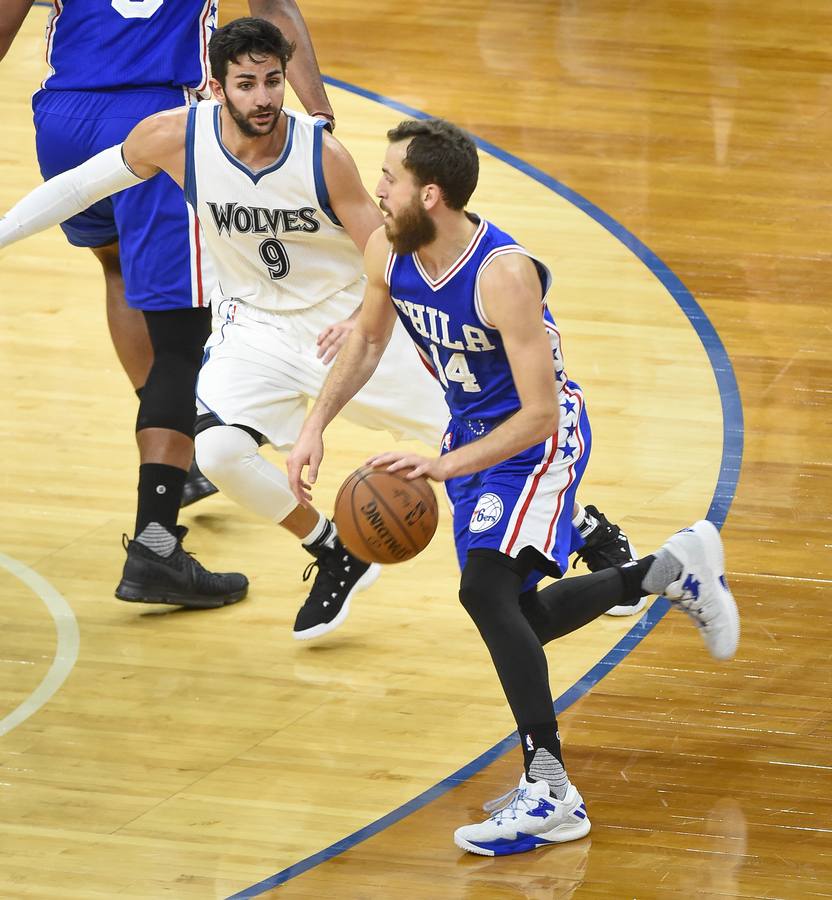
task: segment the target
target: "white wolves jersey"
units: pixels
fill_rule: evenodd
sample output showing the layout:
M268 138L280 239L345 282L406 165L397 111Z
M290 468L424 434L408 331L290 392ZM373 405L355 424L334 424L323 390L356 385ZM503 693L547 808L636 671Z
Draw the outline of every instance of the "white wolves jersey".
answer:
M207 88L208 76L207 42L216 25L219 0L52 0L53 6L46 29L47 48L46 54L50 72L42 86L51 90L101 90L155 86L189 87L201 93Z
M361 279L364 260L331 209L323 173L322 156L324 122L284 109L287 119L286 143L276 162L255 173L230 153L220 137L220 104L210 100L191 106L188 119L186 145L185 197L199 219L217 271L218 285L212 300L237 299L261 309L284 312L309 308Z
M566 383L559 333L544 300L551 283L550 271L506 234L491 223L472 216L477 228L468 246L456 262L436 280L430 277L415 254L400 256L391 251L387 262L386 279L397 313L427 364L442 384L451 415L456 419L476 419L492 425L519 409L520 401L500 334L487 320L480 301L479 282L482 273L493 260L504 254L519 253L529 257L535 263L541 280L543 321L550 338L558 390Z

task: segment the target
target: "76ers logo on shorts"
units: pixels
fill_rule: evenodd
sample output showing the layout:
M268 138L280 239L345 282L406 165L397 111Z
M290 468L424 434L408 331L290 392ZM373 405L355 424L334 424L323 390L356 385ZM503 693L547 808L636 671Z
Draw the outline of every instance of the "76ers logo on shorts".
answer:
M473 533L479 533L489 529L498 523L502 516L504 509L503 502L499 496L489 492L481 495L472 514L468 530Z

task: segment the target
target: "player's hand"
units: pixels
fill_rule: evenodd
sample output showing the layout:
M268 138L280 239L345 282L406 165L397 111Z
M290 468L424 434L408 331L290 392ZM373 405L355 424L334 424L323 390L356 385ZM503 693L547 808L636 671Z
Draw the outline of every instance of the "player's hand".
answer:
M367 464L376 467L386 466L388 471L393 472L409 469L405 476L408 480L424 476L438 482L443 482L449 477L442 457L427 457L416 454L399 451L391 451L368 459Z
M356 324L354 318L350 318L326 327L317 337L318 352L317 357L322 359L325 365L330 363L335 357L338 351L345 342Z
M287 458L287 472L291 491L300 504L310 507L312 498L311 488L316 482L319 468L324 452L322 436L320 432L312 429L304 429ZM308 465L307 479L303 480L303 470Z

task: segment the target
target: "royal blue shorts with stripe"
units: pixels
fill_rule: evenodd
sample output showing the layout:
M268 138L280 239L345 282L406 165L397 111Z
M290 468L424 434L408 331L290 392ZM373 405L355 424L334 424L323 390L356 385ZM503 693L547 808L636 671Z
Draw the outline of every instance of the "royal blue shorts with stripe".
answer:
M481 472L447 480L446 488L453 510L454 536L460 567L464 568L469 550L494 549L515 559L522 553L535 561L534 570L525 581L522 590L528 590L547 575L559 577L567 571L569 554L583 546L584 541L572 524L574 500L591 451L591 432L580 387L569 381L561 391L559 434ZM443 442L443 453L478 439L495 426L481 420L451 420Z
M148 311L207 305L206 283L203 274L198 228L185 203L182 189L164 173L98 203L61 225L71 245L96 248L119 241L119 253L128 305ZM44 180L79 165L96 154L123 141L137 123L151 114L187 105L184 89L160 88L108 91L38 91L32 99L38 160Z

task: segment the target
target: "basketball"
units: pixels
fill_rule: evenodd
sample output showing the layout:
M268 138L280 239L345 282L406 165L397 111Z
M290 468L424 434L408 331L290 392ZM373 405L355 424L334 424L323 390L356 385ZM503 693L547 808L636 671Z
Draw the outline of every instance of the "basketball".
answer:
M425 548L435 533L438 521L438 508L434 491L425 477L408 480L403 472L390 472L385 469L364 466L351 474L342 485L335 500L334 519L340 540L352 554L365 561L389 564L409 560Z

